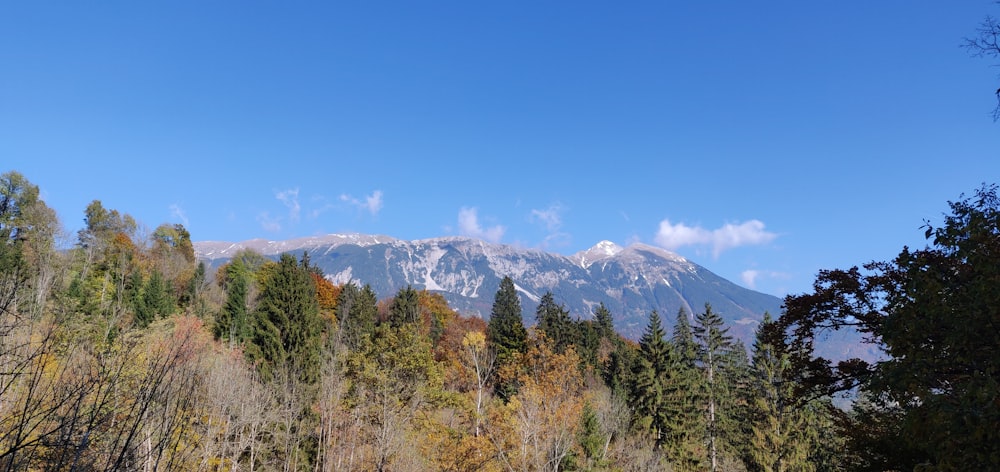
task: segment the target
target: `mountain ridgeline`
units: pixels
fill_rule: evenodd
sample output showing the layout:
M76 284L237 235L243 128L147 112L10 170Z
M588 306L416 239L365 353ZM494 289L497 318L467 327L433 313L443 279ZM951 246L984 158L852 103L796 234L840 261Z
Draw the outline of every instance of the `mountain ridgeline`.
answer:
M749 342L764 313L779 314L782 302L779 298L741 287L678 255L660 248L636 243L624 248L607 241L573 255L567 256L462 237L451 237L406 241L384 236L348 234L277 241L254 240L238 243L210 242L193 243L198 257L215 265L222 264L240 249L251 249L271 258L285 252L299 256L308 250L311 263L322 270L331 281L338 284L353 281L359 285L369 284L380 298L390 297L407 285L442 294L453 308L461 313L488 318L495 294L504 275L512 278L520 295L526 324L533 324L535 309L542 295L549 291L575 317L589 320L595 307L602 302L613 313L616 330L634 340L640 336L651 311L657 310L664 319L672 320L679 309L684 308L690 315L703 311L705 302L721 315L736 337Z

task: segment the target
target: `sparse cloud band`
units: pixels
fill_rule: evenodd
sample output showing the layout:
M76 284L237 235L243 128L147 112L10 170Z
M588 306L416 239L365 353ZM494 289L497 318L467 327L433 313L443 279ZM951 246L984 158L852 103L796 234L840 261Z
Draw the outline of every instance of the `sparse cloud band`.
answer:
M177 204L172 204L168 207L171 213L171 216L179 220L185 227L189 227L189 221L184 210Z
M654 241L662 247L672 250L687 246L708 246L712 248L713 256L717 258L723 251L737 247L766 244L772 241L777 237L776 233L766 231L764 223L756 219L737 224L728 223L717 229L710 230L697 226L688 226L683 223L672 224L669 220L661 221Z
M373 216L377 215L383 206L383 192L380 190L376 190L370 195L363 198L365 199L359 199L347 194L342 194L339 199L356 207L363 211L367 211Z
M461 235L485 240L489 242L498 243L507 229L501 225L495 225L484 229L478 219L478 209L474 207L463 207L459 210L458 219L458 230Z

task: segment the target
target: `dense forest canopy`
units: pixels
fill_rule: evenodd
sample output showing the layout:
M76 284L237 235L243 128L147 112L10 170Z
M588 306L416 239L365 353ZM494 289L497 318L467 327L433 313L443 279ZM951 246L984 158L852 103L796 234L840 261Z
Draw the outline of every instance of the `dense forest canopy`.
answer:
M993 185L952 203L942 225L926 224L927 249L903 249L894 260L820 273L812 293L787 297L784 314L764 321L750 350L729 335L727 326L709 304L697 313L651 314L638 344L613 330L613 313L601 304L591 313L569 313L551 292L541 298L532 326L525 326L513 279L503 279L489 321L458 315L439 294L407 287L380 301L369 286L333 285L305 254L270 259L246 250L210 274L194 256L189 232L180 224L165 224L146 234L130 215L94 201L83 211L84 226L71 249L58 249L59 222L27 177L13 171L0 175L0 467L7 470L721 470L742 471L897 470L991 470L1000 466L997 347L1000 343L1000 203ZM884 361L832 361L813 355L818 335L847 326L856 327L887 353ZM830 399L848 390L857 398L847 409L835 407ZM672 334L665 330L662 315L676 315Z

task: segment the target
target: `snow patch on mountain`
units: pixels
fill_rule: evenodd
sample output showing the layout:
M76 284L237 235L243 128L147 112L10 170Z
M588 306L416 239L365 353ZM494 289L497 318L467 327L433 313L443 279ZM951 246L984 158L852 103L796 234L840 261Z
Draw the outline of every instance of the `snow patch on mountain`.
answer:
M312 236L281 241L273 241L262 239L253 239L236 243L215 241L206 241L193 243L197 255L202 258L217 259L231 257L240 250L249 249L264 255L275 255L287 252L302 250L314 250L318 248L324 248L324 255L342 245L349 244L365 247L379 244L397 242L397 239L382 235L370 235L354 233L346 234L331 234L320 236Z
M622 252L624 248L610 241L602 240L592 247L586 250L577 253L568 257L582 268L586 269L590 267L593 263L610 258Z
M525 289L518 284L515 283L514 286L517 291L523 294L528 298L535 303L539 303L540 297L529 291Z
M352 281L352 275L353 269L350 265L347 268L335 274L330 274L326 275L326 279L332 283L336 285L341 285L346 284Z
M432 245L425 258L425 264L423 265L424 273L423 281L426 289L429 290L444 290L432 277L433 272L441 258L448 252L436 245Z

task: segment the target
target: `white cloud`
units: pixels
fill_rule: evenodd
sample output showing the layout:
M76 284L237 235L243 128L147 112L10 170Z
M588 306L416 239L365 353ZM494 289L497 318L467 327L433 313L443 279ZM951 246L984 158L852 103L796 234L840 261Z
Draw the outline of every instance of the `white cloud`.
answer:
M275 218L270 216L268 212L265 211L258 214L256 219L260 223L262 228L266 231L277 232L281 230L280 218Z
M380 190L375 190L372 194L364 198L364 200L360 200L347 194L343 194L340 196L340 200L348 203L370 213L371 215L375 216L383 208L383 192Z
M570 234L560 231L563 225L562 216L565 208L557 202L552 204L547 208L542 210L536 209L532 209L529 215L529 221L543 226L548 233L540 245L543 249L552 247L565 246L571 242L572 238Z
M655 237L656 243L667 249L673 250L685 246L707 244L711 242L711 232L699 227L690 227L682 223L674 225L668 220L664 220L660 222L659 229Z
M728 224L712 232L714 239L713 244L716 257L722 251L732 248L750 245L760 245L768 243L774 240L778 234L766 232L764 223L758 220L751 220L738 225Z
M669 220L662 220L655 238L655 242L662 247L672 250L686 246L701 246L706 245L712 247L713 256L717 258L723 251L737 247L752 245L759 245L768 243L776 238L777 234L766 231L764 223L758 220L750 220L743 223L735 224L728 223L717 229L710 230L697 226L688 226L683 223L671 224Z
M478 220L478 212L477 208L463 207L459 210L458 219L458 230L461 235L477 238L496 243L500 241L506 229L503 225L498 225L483 229Z
M171 204L169 207L172 217L177 218L185 227L189 227L189 221L183 209L177 204Z
M786 280L790 277L787 273L775 271L762 271L755 269L748 269L743 271L740 275L742 281L745 286L751 289L756 289L757 282L763 279L769 279Z
M299 192L298 188L297 188L276 192L275 197L287 207L289 211L289 220L293 222L299 221L301 209L298 199Z
M381 209L383 205L382 196L383 196L382 191L376 189L373 194L367 197L365 201L367 209L372 215L376 215Z
M554 203L544 210L532 209L530 215L530 220L533 222L541 222L549 232L555 232L562 227L562 219L561 215L562 211L562 206L558 203Z
M759 271L751 269L747 269L741 273L741 279L746 287L753 289L756 288L755 282L760 273Z

